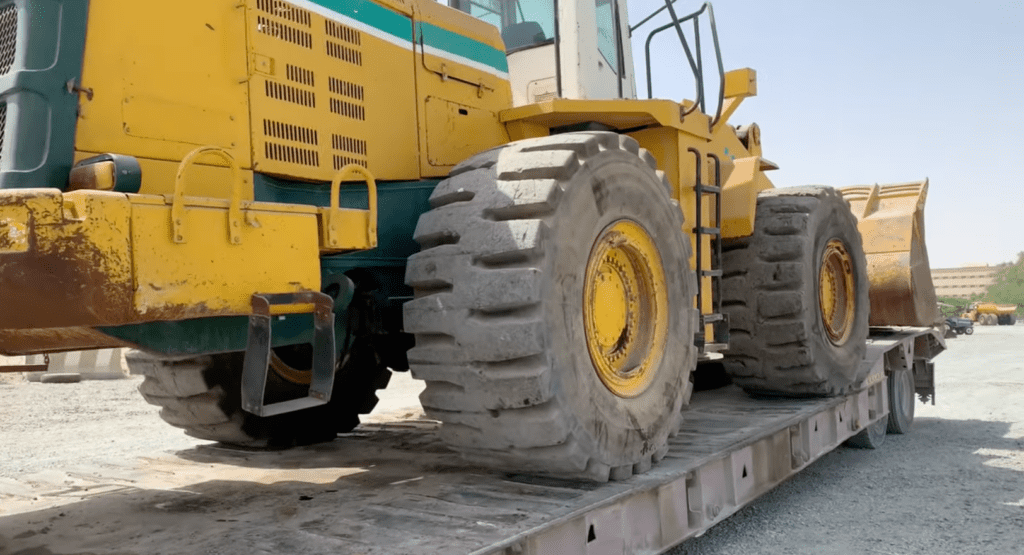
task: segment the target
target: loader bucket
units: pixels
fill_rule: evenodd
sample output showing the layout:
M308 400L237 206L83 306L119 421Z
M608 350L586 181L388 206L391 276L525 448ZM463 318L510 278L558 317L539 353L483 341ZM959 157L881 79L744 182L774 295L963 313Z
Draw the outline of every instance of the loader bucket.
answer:
M936 295L931 276L924 236L924 209L928 180L914 183L847 187L840 189L857 219L864 246L870 284L870 313L869 324L873 326L930 326L939 321Z

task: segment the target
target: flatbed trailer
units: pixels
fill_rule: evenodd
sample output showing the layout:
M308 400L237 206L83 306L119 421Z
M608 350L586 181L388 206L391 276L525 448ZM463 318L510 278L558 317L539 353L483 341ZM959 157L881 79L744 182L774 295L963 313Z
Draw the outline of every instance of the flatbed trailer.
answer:
M886 375L913 365L917 396L934 402L932 358L945 348L939 331L922 328L874 328L863 363L873 370L862 385L847 395L824 399L753 398L734 386L694 393L680 432L671 440L669 454L649 471L623 481L602 484L538 478L526 474L509 475L473 466L449 450L439 438L437 422L408 414L367 423L330 443L270 452L231 449L215 444L134 461L117 460L69 468L52 479L49 493L33 489L36 499L62 499L66 502L5 517L6 537L37 530L42 522L60 522L46 537L54 552L121 552L127 547L137 552L250 554L255 553L451 554L556 555L661 553L714 526L849 439L880 423L884 432L890 408Z
M932 358L946 347L939 331L927 328L874 328L864 362L873 370L860 388L842 397L807 399L753 398L734 386L694 393L680 432L671 441L669 454L648 472L624 481L601 484L542 479L525 475L500 475L467 465L449 452L432 431L434 422L410 421L364 426L345 436L352 459L334 464L371 467L365 480L340 480L335 486L341 503L320 515L333 534L351 538L356 552L370 554L415 554L458 553L516 555L572 555L661 553L713 527L849 439L889 419L889 394L886 377L895 365L913 364L918 397L935 403Z

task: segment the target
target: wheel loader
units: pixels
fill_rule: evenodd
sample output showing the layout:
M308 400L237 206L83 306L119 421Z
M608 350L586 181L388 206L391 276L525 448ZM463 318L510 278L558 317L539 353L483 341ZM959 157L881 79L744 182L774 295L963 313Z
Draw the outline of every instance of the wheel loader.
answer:
M923 238L923 205L928 181L890 186L773 188L757 125L729 123L740 103L758 92L753 69L724 70L710 4L686 15L673 0L631 27L624 0L376 0L181 0L172 6L127 0L7 0L0 3L0 351L8 355L131 346L130 365L146 377L139 390L167 422L195 437L248 447L284 447L334 439L373 408L392 371L408 371L426 383L421 404L450 448L490 468L600 481L641 473L663 457L686 412L695 368L713 365L755 396L833 396L859 386L869 325L931 325L937 318ZM630 36L647 33L647 97L651 97L651 56L670 57L695 85L692 100L638 98Z

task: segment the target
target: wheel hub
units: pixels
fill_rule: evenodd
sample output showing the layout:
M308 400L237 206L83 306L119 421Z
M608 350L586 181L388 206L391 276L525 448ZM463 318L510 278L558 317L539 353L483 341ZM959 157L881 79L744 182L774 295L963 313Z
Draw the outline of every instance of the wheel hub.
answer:
M827 244L823 254L819 279L819 303L823 323L830 340L834 345L841 345L848 339L852 330L856 301L852 258L841 241L834 239Z
M668 303L664 272L661 259L653 240L643 227L634 221L622 219L610 224L595 241L586 267L583 312L588 351L598 376L609 391L621 397L635 397L642 393L653 380L667 340Z

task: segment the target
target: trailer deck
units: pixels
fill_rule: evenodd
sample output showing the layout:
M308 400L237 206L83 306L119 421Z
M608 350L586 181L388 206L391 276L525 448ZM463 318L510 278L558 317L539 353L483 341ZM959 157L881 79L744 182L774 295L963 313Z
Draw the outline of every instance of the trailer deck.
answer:
M885 366L898 360L897 349L909 360L926 360L937 354L938 332L909 329L874 333L867 355L873 371L861 389L843 397L799 400L750 397L734 386L694 394L682 428L665 459L646 473L621 482L597 484L496 473L466 464L438 440L435 421L408 419L364 425L328 444L275 452L237 451L213 444L145 461L142 468L114 470L93 477L68 471L78 482L66 495L82 495L80 502L58 508L69 529L84 533L87 525L89 545L123 546L129 532L134 550L240 553L337 550L365 554L615 554L660 553L722 521L888 413ZM115 519L97 519L98 515L129 510L141 513L144 529L125 530ZM174 476L180 486L164 490L147 488L152 476ZM25 517L46 518L46 511Z

